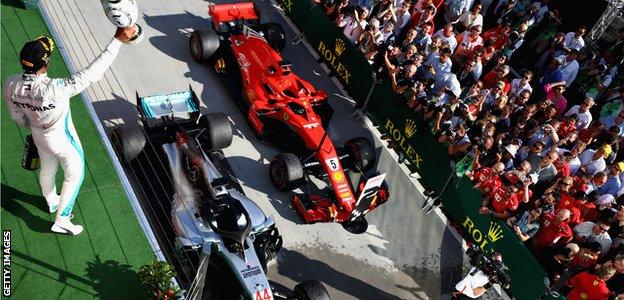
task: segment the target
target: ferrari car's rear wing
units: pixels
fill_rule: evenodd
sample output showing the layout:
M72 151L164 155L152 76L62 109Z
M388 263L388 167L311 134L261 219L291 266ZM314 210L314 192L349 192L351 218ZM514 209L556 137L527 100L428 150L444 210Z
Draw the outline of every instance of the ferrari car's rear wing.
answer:
M242 3L238 3L213 5L209 5L209 14L211 17L216 28L218 28L221 23L226 22L241 20L259 20L260 16L259 11L257 11L253 2L246 2Z

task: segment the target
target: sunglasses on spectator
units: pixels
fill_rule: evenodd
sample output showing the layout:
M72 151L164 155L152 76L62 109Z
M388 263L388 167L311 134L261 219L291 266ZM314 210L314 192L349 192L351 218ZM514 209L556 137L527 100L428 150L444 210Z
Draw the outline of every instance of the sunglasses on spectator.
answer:
M563 182L561 183L565 186L571 186L574 184L570 182Z

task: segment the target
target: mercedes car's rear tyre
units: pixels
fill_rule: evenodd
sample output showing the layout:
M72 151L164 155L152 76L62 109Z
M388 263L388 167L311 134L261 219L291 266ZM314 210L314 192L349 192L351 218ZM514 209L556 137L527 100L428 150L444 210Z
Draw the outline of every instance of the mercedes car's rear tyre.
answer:
M113 129L110 137L112 145L119 155L123 158L125 162L129 163L137 157L142 152L146 142L146 137L141 126L137 124L123 124Z
M233 136L231 125L228 118L225 114L221 113L212 113L210 114L201 116L199 121L201 126L205 129L204 135L207 137L209 149L212 150L222 149L230 146L232 142Z
M328 293L326 289L320 281L316 280L308 280L303 282L302 282L295 286L294 291L294 295L295 299L300 300L329 300L330 298Z

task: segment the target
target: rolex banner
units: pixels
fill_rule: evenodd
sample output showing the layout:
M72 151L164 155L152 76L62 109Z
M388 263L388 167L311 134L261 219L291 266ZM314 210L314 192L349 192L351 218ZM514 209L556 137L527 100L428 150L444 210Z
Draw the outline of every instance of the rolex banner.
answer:
M278 4L304 34L307 41L314 49L320 57L318 61L325 64L331 72L330 74L339 80L348 94L360 104L364 101L373 82L372 75L372 69L367 61L364 57L333 23L326 17L325 13L321 7L313 6L308 0L277 0Z
M443 196L444 212L464 238L486 250L500 252L503 256L504 262L512 279L511 292L517 299L538 299L545 289L543 280L547 275L539 263L505 223L489 215L480 215L479 210L482 200L482 194L473 188L473 184L466 176L458 177L451 168L446 146L438 142L430 131L430 126L426 124L404 104L394 101L396 97L386 79L380 82L374 92L368 107L373 120L381 132L387 135L394 146L393 149L402 155L410 168L421 176L421 181L426 187L439 193L450 175L455 176Z

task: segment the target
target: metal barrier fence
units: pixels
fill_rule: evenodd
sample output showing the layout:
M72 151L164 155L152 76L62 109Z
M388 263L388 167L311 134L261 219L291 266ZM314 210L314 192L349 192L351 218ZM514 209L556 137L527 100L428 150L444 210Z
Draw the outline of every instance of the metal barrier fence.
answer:
M450 176L454 176L442 198L445 214L453 222L464 238L487 251L495 251L501 253L512 280L510 291L517 299L538 299L545 291L544 279L547 275L543 268L510 228L502 221L489 215L482 215L478 213L482 200L482 195L474 189L471 181L465 177L457 178L451 167L446 148L435 139L427 126L420 126L421 122L420 118L402 104L397 103L395 94L388 80L374 81L372 67L364 57L329 19L321 8L315 6L308 0L277 0L278 4L302 33L304 37L320 57L319 62L325 63L335 77L342 83L343 87L359 106L363 105L371 86L375 84L367 108L372 121L384 133L388 135L397 146L392 149L401 152L409 163L408 168L421 176L421 181L433 191L441 192Z

